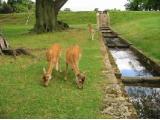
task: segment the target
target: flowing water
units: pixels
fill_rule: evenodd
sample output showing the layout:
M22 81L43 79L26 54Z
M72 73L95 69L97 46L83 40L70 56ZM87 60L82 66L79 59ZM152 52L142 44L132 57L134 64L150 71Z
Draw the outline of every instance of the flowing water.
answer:
M139 118L160 118L160 88L139 87L132 86L125 86L125 90L129 96L130 99L134 105L137 111ZM146 67L142 65L139 61L138 57L129 49L115 49L111 48L110 51L120 71L122 75L122 76L133 77L153 77L153 75L150 71L146 69Z
M131 86L125 86L125 90L128 95L130 100L136 108L139 118L149 118L147 119L153 118L151 119L158 118L156 119L160 118L160 88L141 87ZM134 53L133 51L128 48L109 48L110 51L123 77L154 77L154 74L149 70L142 64L141 63L139 59ZM116 46L125 44L118 38L106 38L106 45L109 47L113 45L117 45Z
M110 51L120 71L122 75L122 76L131 77L153 77L153 74L149 71L147 70L145 66L142 65L139 61L138 57L136 56L135 55L131 50L127 48L128 49L116 49L110 48Z
M125 89L128 95L129 95L129 99L131 100L137 111L139 118L140 118L147 119L145 118L152 119L150 118L155 119L160 119L160 88L155 88L143 87L127 86L126 85Z

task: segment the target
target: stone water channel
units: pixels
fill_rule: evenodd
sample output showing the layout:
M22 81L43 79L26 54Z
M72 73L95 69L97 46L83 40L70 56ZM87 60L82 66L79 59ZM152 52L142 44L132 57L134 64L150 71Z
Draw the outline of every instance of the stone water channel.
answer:
M138 116L138 118L160 118L160 66L152 60L146 56L132 45L125 40L120 37L108 27L101 27L100 31L101 31L103 39L103 40L114 63L118 72L116 73L115 73L118 78L124 82L125 87L125 91L128 95L130 100L133 104L137 112Z

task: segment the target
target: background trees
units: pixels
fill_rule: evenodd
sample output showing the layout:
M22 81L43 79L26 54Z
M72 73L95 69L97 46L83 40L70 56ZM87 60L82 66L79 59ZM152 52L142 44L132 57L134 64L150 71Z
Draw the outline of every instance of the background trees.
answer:
M0 0L0 13L11 13L15 12L19 13L22 12L26 12L32 9L33 7L34 9L34 2L33 2L30 0L8 0L7 2Z
M3 3L1 0L0 9L0 13L4 13L5 14L14 12L13 11L13 10L11 6L4 1Z
M24 12L28 12L34 8L36 9L35 12L36 22L34 28L34 30L38 33L46 32L50 32L61 29L65 29L69 27L67 24L62 22L63 21L58 21L57 18L59 12L61 8L67 1L68 0L36 0L36 4L30 0L13 0L3 1L3 3L2 4L2 0L0 0L0 13L11 13L15 12L17 13ZM28 18L29 20L29 17Z
M7 4L8 3L13 9L13 12L26 12L32 8L34 4L31 0L8 0Z
M160 10L160 0L128 0L128 2L125 6L127 10L132 10L137 11L144 10L149 11L154 10L158 11L156 10Z

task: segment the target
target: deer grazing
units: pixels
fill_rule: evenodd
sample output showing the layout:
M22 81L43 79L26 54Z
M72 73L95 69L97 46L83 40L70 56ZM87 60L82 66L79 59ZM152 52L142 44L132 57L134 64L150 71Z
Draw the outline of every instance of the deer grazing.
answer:
M95 31L92 25L90 24L88 24L88 28L91 39L94 40L95 32Z
M45 86L48 86L50 79L51 81L52 76L52 72L54 68L58 71L60 70L59 67L59 63L61 55L61 46L58 44L54 44L51 46L52 47L48 49L46 55L48 63L48 65L47 72L45 68L43 68L43 81Z
M66 52L66 66L65 79L67 79L67 74L68 66L69 64L72 69L76 77L76 83L78 87L79 88L83 88L83 85L85 80L85 76L84 74L80 72L78 65L79 65L79 61L81 56L81 51L79 46L78 45L74 45L74 46L69 47Z

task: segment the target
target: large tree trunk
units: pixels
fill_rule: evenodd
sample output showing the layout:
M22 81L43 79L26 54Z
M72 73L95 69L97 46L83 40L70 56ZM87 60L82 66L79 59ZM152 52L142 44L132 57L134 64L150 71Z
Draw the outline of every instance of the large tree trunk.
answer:
M43 32L51 32L57 30L59 26L57 20L58 13L60 9L67 1L68 0L36 0L36 21L35 28L36 32L40 33Z

